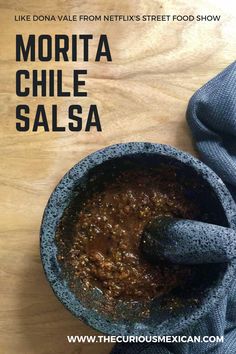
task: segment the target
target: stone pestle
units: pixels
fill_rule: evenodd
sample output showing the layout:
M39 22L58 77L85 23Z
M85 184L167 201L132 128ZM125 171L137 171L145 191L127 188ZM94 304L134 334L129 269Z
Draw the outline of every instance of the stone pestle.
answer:
M213 224L190 220L177 219L169 217L160 217L155 219L145 227L141 239L140 247L144 257L148 260L153 263L163 260L167 260L173 263L184 264L217 263L226 262L230 262L235 258L236 260L236 233L233 229Z

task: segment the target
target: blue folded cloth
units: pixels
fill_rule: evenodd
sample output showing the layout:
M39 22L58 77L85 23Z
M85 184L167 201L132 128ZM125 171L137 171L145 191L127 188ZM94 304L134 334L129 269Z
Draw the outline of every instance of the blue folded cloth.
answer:
M236 62L234 62L222 72L206 84L195 93L190 100L187 110L187 120L192 132L193 137L197 148L203 161L213 169L222 179L226 183L234 198L236 197Z
M187 120L192 132L195 143L202 160L216 172L224 181L236 201L236 62L234 62L222 72L206 84L195 93L190 100L187 110ZM201 354L209 353L214 354L236 354L236 278L229 293L215 309L213 312L208 315L193 327L186 330L181 334L187 336L224 336L224 343L175 343L164 344L148 343L137 343L118 344L114 346L111 354Z

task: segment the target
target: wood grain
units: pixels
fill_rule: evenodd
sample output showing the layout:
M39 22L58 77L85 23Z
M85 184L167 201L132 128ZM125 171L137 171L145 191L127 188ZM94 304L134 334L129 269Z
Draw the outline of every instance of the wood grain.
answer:
M1 171L0 175L1 197L0 279L1 283L0 307L0 353L7 354L20 353L24 354L77 353L87 354L94 353L101 354L109 353L111 344L67 344L66 335L79 334L93 334L97 333L72 316L56 299L46 281L42 268L39 255L39 229L43 210L51 192L65 172L79 160L91 152L110 144L129 141L149 141L169 144L194 154L194 150L185 120L185 112L187 103L194 91L235 59L236 47L235 5L230 1L157 1L131 0L109 1L43 0L39 1L27 0L18 1L14 0L5 1L0 0L1 50L1 82L0 86L1 138ZM87 87L90 96L82 100L85 110L90 103L96 103L101 113L103 132L59 133L52 132L20 133L15 130L15 106L23 101L15 96L15 71L21 67L31 69L35 67L34 63L15 63L15 37L16 33L51 33L66 33L70 34L92 33L96 36L105 32L109 37L113 59L112 63L95 63L91 61L85 66L88 70ZM221 22L170 23L166 22L146 23L101 23L14 23L14 15L35 13L48 14L174 14L221 14ZM72 68L85 68L84 63L37 63L37 68L62 68L66 75L66 86L71 87L70 75ZM67 124L66 111L68 104L79 102L75 99L47 98L42 101L49 107L52 103L60 105L60 122ZM29 99L27 101L33 110L42 99Z

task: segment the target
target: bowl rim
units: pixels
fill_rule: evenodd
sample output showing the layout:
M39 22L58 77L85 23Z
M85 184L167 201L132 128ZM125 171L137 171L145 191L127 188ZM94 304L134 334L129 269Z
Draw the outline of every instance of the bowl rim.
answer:
M164 321L151 327L141 322L130 323L128 320L126 323L106 320L102 315L91 309L86 308L71 291L64 280L60 280L60 272L56 257L56 246L54 240L56 226L73 193L73 188L78 180L84 176L90 169L112 159L132 155L145 154L162 155L176 160L192 168L208 182L214 191L221 204L230 227L236 229L236 206L230 193L221 179L217 176L215 172L198 159L187 153L168 145L146 142L130 142L111 145L96 151L82 159L71 168L61 179L51 194L44 211L40 229L40 255L46 277L54 293L61 303L75 316L79 318L88 325L101 332L111 335L170 335L182 331L195 323L202 317L208 314L215 305L224 297L234 278L236 267L234 262L227 265L227 268L222 278L218 280L217 286L211 289L201 305L197 308L188 316L178 315ZM61 213L57 212L61 207Z

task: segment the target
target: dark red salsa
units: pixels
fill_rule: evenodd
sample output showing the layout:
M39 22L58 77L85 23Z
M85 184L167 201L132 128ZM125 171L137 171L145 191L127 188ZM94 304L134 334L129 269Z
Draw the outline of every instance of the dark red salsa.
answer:
M83 201L74 201L65 212L62 218L57 231L58 260L63 270L70 272L70 285L73 290L75 282L79 279L85 289L99 288L109 303L120 301L128 302L137 301L143 303L166 294L175 288L182 287L191 282L195 268L190 266L184 266L162 263L154 266L144 259L140 251L140 238L145 225L158 216L170 216L178 218L201 220L207 220L209 216L203 209L200 202L196 198L192 198L192 194L196 194L201 186L194 178L179 178L176 168L163 165L157 168L149 168L141 169L137 167L118 172L111 172L109 179L104 181L98 190L94 189ZM96 185L96 178L93 184Z

